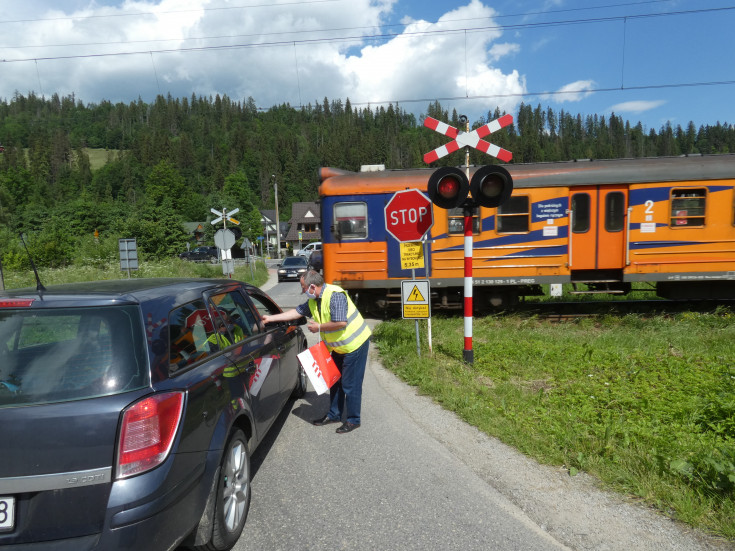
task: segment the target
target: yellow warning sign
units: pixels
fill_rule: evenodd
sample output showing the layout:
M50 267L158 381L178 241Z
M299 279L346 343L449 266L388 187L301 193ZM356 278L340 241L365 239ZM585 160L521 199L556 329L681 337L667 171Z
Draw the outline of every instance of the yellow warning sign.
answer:
M425 267L423 244L420 242L401 242L400 245L401 269L419 269Z
M426 302L426 300L423 296L419 290L417 286L414 286L407 299L407 302Z

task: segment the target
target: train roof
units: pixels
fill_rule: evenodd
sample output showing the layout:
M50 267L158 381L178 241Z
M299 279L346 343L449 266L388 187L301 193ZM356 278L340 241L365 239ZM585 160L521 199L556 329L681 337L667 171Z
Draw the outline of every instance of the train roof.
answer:
M634 184L652 182L682 182L735 179L735 154L719 155L702 155L670 157L570 161L547 163L517 164L502 164L512 176L514 188L569 186L613 184ZM435 168L384 170L357 173L333 168L321 168L320 173L320 196L395 192L408 188L426 191L428 179ZM470 167L471 175L480 167Z

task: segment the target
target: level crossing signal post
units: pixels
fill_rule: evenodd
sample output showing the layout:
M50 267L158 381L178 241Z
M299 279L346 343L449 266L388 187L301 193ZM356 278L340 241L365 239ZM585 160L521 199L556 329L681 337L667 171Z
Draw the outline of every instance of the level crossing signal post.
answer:
M434 171L428 181L428 195L433 204L442 209L462 208L464 220L464 341L463 359L467 363L474 364L474 357L472 340L473 286L472 261L473 255L473 216L477 208L481 206L492 208L500 206L511 196L513 188L512 177L506 169L497 165L486 165L478 168L470 180L469 155L469 148L473 147L508 162L513 158L511 152L480 139L494 131L509 125L513 120L510 115L506 115L470 132L466 117L462 116L461 120L467 124L467 131L463 132L429 117L424 121L424 125L455 139L448 144L424 155L425 162L429 163L459 149L462 145L467 146L465 171L455 167L441 167Z
M211 207L210 211L218 217L211 221L211 225L216 225L222 222L222 229L217 231L214 236L215 245L221 250L221 260L224 274L231 278L234 271L234 263L231 253L231 247L234 246L236 240L235 235L232 231L228 230L226 225L228 221L236 225L240 225L239 221L232 217L239 211L239 207L229 211L224 207L221 212Z

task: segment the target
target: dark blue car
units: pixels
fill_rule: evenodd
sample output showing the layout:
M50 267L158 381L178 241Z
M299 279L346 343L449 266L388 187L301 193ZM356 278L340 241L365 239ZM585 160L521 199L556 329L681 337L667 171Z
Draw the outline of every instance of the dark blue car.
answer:
M306 392L306 377L296 357L307 345L301 328L284 323L264 326L261 314L281 312L279 307L258 288L231 280L129 280L51 286L41 293L30 289L0 292L0 546L23 550L170 550L181 544L209 550L230 550L243 529L250 502L250 457L292 395L300 398Z

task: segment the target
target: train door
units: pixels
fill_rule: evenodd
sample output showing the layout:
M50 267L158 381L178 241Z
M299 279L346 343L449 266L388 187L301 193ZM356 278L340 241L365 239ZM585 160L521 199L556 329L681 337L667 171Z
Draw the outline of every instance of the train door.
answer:
M623 186L610 187L606 186L581 186L572 188L570 196L571 222L569 262L571 270L618 270L623 268L625 263L626 216L627 202L627 188Z

